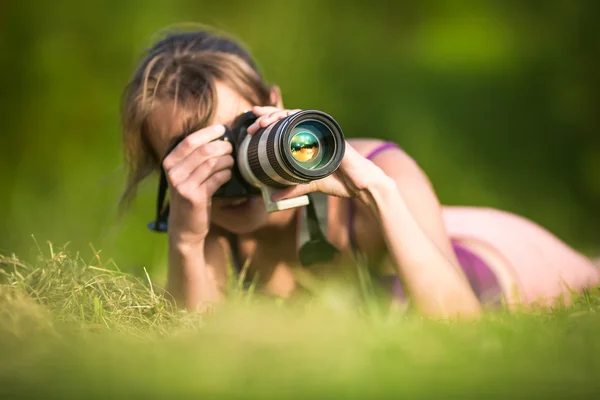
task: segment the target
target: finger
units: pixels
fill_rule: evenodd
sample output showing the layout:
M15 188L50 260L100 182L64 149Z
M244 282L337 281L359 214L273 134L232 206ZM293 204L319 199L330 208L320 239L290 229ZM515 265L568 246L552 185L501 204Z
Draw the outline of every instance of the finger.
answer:
M217 190L223 185L231 179L232 173L231 169L226 169L217 172L212 175L205 183L205 185L208 196L212 197Z
M260 117L255 121L248 127L247 132L252 135L253 134L255 134L261 127L261 121L263 121L265 119L266 115L264 115Z
M259 128L259 123L258 119L250 125L247 129L247 133L251 135L255 134L256 132Z
M183 197L192 204L199 206L202 205L206 205L210 198L213 197L215 192L224 184L231 179L232 173L231 169L224 169L213 174L201 185L187 184L178 191L179 196Z
M265 115L257 119L248 129L248 133L253 134L257 132L260 128L264 128L266 127L277 120L275 117L277 115L281 115L285 117L284 111L278 111L267 115Z
M167 155L163 161L163 167L167 170L171 168L191 153L200 146L219 138L225 133L225 127L222 125L212 125L195 132L189 135L184 139Z
M289 187L290 188L281 189L274 192L271 196L271 201L277 201L289 198L293 198L314 192L316 189L314 181L307 184L301 184Z
M255 115L259 117L268 114L278 111L282 110L281 108L270 106L253 106L252 111Z
M249 126L248 130L247 130L249 134L253 134L257 132L261 128L265 128L273 123L286 117L292 114L294 112L291 110L279 110L268 114L264 115L256 120L253 124Z
M211 176L222 171L231 169L234 163L233 157L229 156L224 156L220 157L215 157L208 160L200 166L197 167L186 179L176 186L177 191L180 193L188 193L195 190L210 180Z
M207 161L213 158L221 158L232 153L232 147L231 143L224 141L213 141L199 147L178 163L166 171L167 178L170 183L175 186L187 179L197 168L208 168L205 164Z
M289 114L289 110L282 110L280 111L274 112L270 114L265 117L261 118L259 123L262 128L266 127L272 123L284 118L288 116Z
M272 123L291 115L296 113L300 111L299 109L294 109L296 110L282 110L276 111L266 116L261 118L260 125L261 127L265 127L271 124Z

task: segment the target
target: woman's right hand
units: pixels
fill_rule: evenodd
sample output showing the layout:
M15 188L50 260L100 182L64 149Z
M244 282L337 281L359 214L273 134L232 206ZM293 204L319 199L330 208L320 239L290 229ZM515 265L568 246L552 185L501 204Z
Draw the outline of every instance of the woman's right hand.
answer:
M216 140L225 133L225 127L221 125L214 125L202 129L189 135L176 146L163 161L163 166L169 185L170 201L169 222L169 235L180 241L192 244L198 244L203 242L208 232L210 224L211 200L216 190L231 178L231 168L234 162L231 143L221 140Z

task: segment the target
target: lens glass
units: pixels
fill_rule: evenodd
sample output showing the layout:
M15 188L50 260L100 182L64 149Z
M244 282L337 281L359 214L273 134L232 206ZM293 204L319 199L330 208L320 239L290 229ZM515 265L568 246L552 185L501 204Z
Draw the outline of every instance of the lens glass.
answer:
M291 151L294 158L295 159L300 162L309 162L314 160L318 156L319 150L319 142L317 138L311 133L307 131L303 131L295 134L291 140Z
M293 159L302 167L308 169L315 169L327 164L330 160L334 145L334 140L332 132L322 123L315 121L304 121L293 128L290 138L290 149Z

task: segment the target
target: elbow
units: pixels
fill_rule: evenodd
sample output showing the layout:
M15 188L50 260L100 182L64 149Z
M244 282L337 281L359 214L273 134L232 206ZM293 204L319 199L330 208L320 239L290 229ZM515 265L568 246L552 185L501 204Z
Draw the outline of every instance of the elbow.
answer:
M469 289L458 289L456 290L447 290L442 293L438 293L438 296L430 296L422 302L419 308L420 314L428 318L441 320L462 321L470 321L478 319L482 316L483 310L479 301L473 292Z
M190 282L179 282L177 285L170 281L167 285L167 291L177 308L191 312L198 312L203 313L211 311L217 303L221 302L223 295L214 287L206 287L212 285L195 285Z

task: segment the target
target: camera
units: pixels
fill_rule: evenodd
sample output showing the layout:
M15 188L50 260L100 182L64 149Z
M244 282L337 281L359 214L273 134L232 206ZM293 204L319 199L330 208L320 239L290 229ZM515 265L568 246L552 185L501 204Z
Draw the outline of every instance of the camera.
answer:
M247 134L247 128L259 118L251 112L246 112L237 117L231 126L219 140L230 141L233 147L234 164L231 179L217 190L212 197L245 197L262 194L267 212L271 212L308 205L309 219L313 220L309 227L313 245L326 241L318 227L319 223L314 208L307 195L282 200L275 202L270 199L274 190L325 178L335 172L340 165L345 152L345 139L339 124L328 114L315 110L305 110L293 114L259 130L253 135ZM161 168L157 198L155 220L147 224L150 230L158 232L167 232L168 226L169 205L165 203L168 186L165 170ZM189 134L198 129L191 127L187 132L175 139L170 147L169 152ZM325 245L326 249L319 247L319 251L331 254L331 245Z
M251 112L246 112L239 116L221 139L231 142L234 150L233 155L235 161L231 179L217 190L213 197L245 197L261 193L268 212L282 210L307 205L309 201L307 195L273 202L270 197L274 190L325 178L335 172L340 165L345 151L345 140L341 127L331 116L321 111L313 110L303 110L286 117L264 128L260 128L254 135L248 135L247 128L258 118Z

